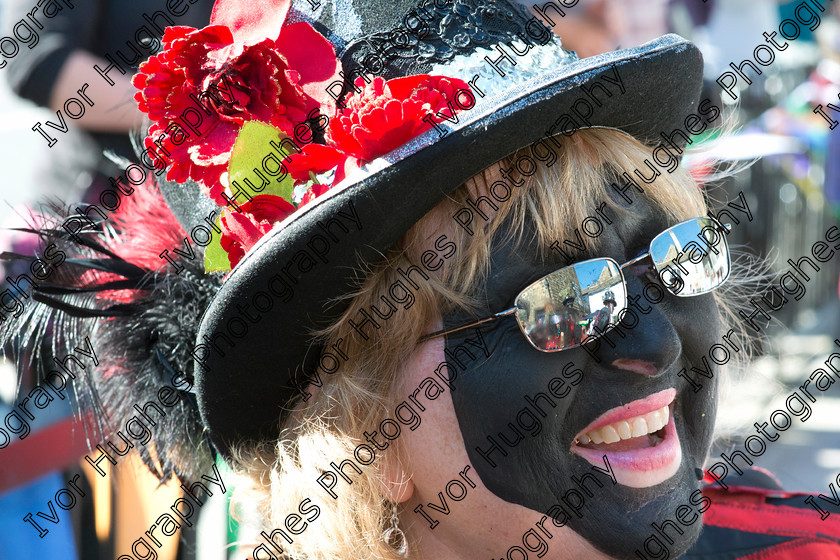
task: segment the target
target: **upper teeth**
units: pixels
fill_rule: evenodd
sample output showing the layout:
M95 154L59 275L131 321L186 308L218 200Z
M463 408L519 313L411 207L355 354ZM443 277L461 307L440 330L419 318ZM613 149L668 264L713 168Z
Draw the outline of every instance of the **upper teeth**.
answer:
M658 431L668 423L669 417L669 408L666 406L660 409L641 416L635 417L604 426L598 429L592 430L579 437L578 442L582 444L595 443L613 443L618 441L646 435Z

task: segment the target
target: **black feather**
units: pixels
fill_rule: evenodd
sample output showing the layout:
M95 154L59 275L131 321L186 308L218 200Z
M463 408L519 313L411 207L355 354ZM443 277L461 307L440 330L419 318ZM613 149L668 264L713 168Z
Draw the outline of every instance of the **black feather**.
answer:
M37 223L17 231L38 235L44 244L53 244L68 256L62 265L55 267L47 282L40 282L23 312L0 325L0 344L12 353L20 369L29 367L43 380L54 357L64 358L88 336L101 363L78 372L74 387L78 402L77 414L88 420L84 424L90 448L107 440L114 441L118 430L126 434L125 423L139 415L134 405L141 407L153 401L165 411L163 418L152 412L156 426L148 426L153 435L148 445L133 442L144 463L163 482L174 476L183 481L195 480L208 471L214 455L201 427L194 394L180 391L181 399L169 409L161 405L157 391L165 385L172 386L176 373L183 373L188 381L193 382L193 363L190 351L195 343L200 317L221 284L221 275L203 273L203 254L180 263L184 268L178 275L171 266L155 271L120 256L128 253L117 249L122 238L128 239L133 232L120 230L120 225L98 223L72 236L60 227L69 214L53 202L41 210ZM177 228L177 237L185 235L170 211L165 224L149 220L147 228ZM0 258L7 261L34 260L38 257L5 251ZM166 206L159 192L142 194L138 188L134 196L153 197L155 204ZM155 207L159 218L161 207Z

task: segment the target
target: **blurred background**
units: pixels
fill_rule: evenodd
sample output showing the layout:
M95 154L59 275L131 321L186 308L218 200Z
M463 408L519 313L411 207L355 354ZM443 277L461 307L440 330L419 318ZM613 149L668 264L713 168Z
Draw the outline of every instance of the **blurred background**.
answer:
M714 82L733 63L753 58L753 48L766 42L761 33L776 31L783 19L796 19L797 2L766 0L581 0L562 18L554 17L555 31L581 57L640 44L671 30L693 40L705 54L707 82L704 93L736 123L738 132L683 162L702 176L706 158L755 163L731 178L706 186L716 200L733 200L743 191L755 218L736 227L729 240L743 251L769 259L771 270L780 273L788 269L787 260L810 255L812 243L823 239L825 231L840 221L840 127L830 131L828 121L813 111L819 105L833 119L840 120L840 112L827 109L829 102L840 107L840 8L836 5L817 11L820 25L812 32L804 24L801 35L752 81L752 85L737 90L737 104ZM20 40L0 41L0 48L9 65L0 71L0 227L23 226L28 210L47 198L67 203L96 200L105 180L119 170L101 154L105 149L133 160L127 132L141 125L140 114L133 105L130 77L111 73L117 84L108 89L91 69L94 62L107 67L102 55L120 49L135 66L153 50L151 38L132 52L124 42L140 25L142 12L165 8L163 2L93 1L74 0L74 10L66 7L37 31L39 43L30 50L24 26L16 26L38 3L0 0L0 37L12 37L14 27ZM228 512L228 499L216 493L200 510L198 523L151 552L131 548L135 540L184 492L174 484L160 487L137 461L124 460L103 480L81 459L90 450L68 401L56 401L38 414L26 439L15 437L0 453L0 522L6 529L0 537L0 560L27 557L98 560L162 558L166 560L243 558L227 545L244 536ZM737 444L775 409L784 408L784 399L832 352L840 351L832 342L840 338L839 259L834 256L807 284L806 296L777 310L744 374L732 376L721 407L715 456ZM820 393L806 423L798 421L755 464L776 474L786 489L826 493L840 470L840 393ZM32 126L57 119L55 113L83 82L91 83L90 95L97 103L82 120L68 121L69 133L43 128L58 141L53 148ZM34 527L21 521L26 512L50 514L47 504L76 474L87 496L68 511L57 509L58 525L37 516L33 518L51 534L41 539ZM4 417L18 401L37 381L26 374L19 380L13 363L0 361L0 417ZM38 246L33 236L0 230L0 250L31 254ZM201 27L207 24L212 2L201 0L174 23ZM7 262L3 277L19 272ZM718 131L703 133L703 140L713 141Z

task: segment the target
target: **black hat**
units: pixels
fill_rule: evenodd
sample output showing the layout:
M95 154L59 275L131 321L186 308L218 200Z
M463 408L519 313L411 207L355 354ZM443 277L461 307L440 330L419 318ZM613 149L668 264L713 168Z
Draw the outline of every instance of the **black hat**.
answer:
M313 345L309 332L333 322L347 305L329 304L358 285L358 263L374 263L416 222L468 178L518 149L540 143L540 149L563 149L546 137L587 126L614 127L654 145L661 134L681 127L685 116L696 110L702 82L702 58L696 46L673 34L638 47L579 60L564 50L539 19L505 0L449 0L419 8L410 0L357 0L350 2L325 2L313 11L306 2L295 4L291 19L316 20L315 27L336 45L348 82L360 74L360 64L389 78L425 72L460 78L469 83L476 97L474 106L390 152L275 226L237 265L213 299L201 322L195 371L199 409L212 441L224 451L237 441L274 439L286 405L317 366L321 349ZM242 308L268 308L261 316L258 322L245 326ZM426 22L430 32L420 39L409 31Z

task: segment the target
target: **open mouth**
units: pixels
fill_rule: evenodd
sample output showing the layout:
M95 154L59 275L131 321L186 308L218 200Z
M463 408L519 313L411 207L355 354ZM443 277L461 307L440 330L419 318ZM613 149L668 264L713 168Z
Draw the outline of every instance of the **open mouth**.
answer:
M669 423L670 413L669 405L647 414L616 422L588 432L580 436L575 443L585 448L603 451L627 451L644 448L655 447L665 439L665 426Z
M681 448L673 416L673 402L676 396L676 389L666 389L650 396L607 411L578 433L571 446L571 450L594 465L603 467L606 454L618 483L635 488L647 487L663 482L675 474L681 462Z

